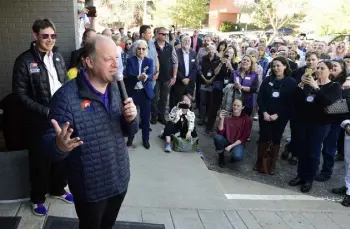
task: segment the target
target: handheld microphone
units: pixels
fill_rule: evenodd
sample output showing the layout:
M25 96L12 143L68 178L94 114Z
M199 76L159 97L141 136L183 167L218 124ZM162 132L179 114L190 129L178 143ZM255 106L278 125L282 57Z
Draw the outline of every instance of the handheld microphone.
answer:
M128 97L125 85L123 79L123 75L116 75L116 77L115 77L117 81L118 87L121 94L122 100L123 104L124 102Z

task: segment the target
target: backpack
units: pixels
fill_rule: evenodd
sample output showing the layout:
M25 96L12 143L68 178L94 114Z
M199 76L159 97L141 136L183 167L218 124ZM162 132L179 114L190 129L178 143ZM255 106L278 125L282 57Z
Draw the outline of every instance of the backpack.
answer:
M223 97L221 107L222 110L225 110L229 112L232 112L233 108L232 106L233 104L234 99L235 99L242 96L242 93L234 88L234 84L230 83L232 84L225 85L227 86L223 89Z

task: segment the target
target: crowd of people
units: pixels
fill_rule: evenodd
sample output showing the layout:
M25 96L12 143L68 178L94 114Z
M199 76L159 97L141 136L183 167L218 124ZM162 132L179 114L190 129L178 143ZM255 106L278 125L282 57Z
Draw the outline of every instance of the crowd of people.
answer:
M207 35L201 40L198 35L199 31L195 30L192 35L179 32L175 36L167 29L163 27L153 29L145 24L139 30L140 39L134 40L129 36L122 41L123 32L111 35L117 46L122 47L120 51L123 61L123 77L129 94L140 109L140 127L142 131L143 147L150 149L149 133L152 129L150 125L158 122L166 126L161 137L166 137L165 152L170 152L172 148L170 136L179 133L187 140L197 136L194 123L194 118L198 126L205 125L206 135L215 132L214 143L219 156L218 162L220 166L225 166L225 152L231 155L231 161L244 160L245 145L249 144L253 120L259 122L259 137L257 145L257 160L253 170L272 175L276 174L276 163L280 151L282 136L289 122L291 131L290 140L281 156L291 164L298 166L296 178L288 183L292 186L301 185L301 192L309 192L314 181L324 182L330 179L335 161L344 159L344 140L346 130L342 129L340 124L349 117L349 111L328 111L327 108L340 109L340 101L347 108L349 101L350 78L348 74L350 67L350 58L347 41L328 46L325 42L315 41L307 43L298 39L291 41L276 38L271 45L267 45L266 39L240 41L219 39L215 36ZM134 139L134 135L128 137L127 146L131 146ZM347 189L343 187L332 191L336 193L344 193ZM347 194L342 204L349 205L350 198ZM323 158L322 170L318 172L320 163L321 151ZM168 105L169 107L169 119L165 116ZM112 34L107 28L102 34ZM188 100L188 107L181 104ZM192 117L196 109L196 117Z
M323 182L331 179L335 160L344 158L346 165L346 186L331 190L338 194L345 194L342 205L350 207L350 151L343 146L350 144L349 96L350 80L348 73L350 66L350 56L347 52L347 42L341 42L333 47L323 42L303 43L297 39L291 43L277 38L271 46L263 38L256 42L245 40L241 42L221 40L208 34L201 40L196 29L191 35L178 33L174 36L169 36L169 30L163 27L153 29L147 25L141 25L138 39L134 39L121 28L116 35L108 28L98 35L94 29L86 29L83 34L81 48L73 51L68 72L63 58L55 47L57 37L55 24L47 19L34 21L32 29L35 40L31 44L30 48L16 59L13 74L13 94L17 96L26 110L26 131L30 138L28 142L30 175L32 187L31 198L34 215L46 215L45 197L47 193L68 203L74 203L80 222L80 228L98 228L104 224L106 229L113 224L126 193L130 175L127 147L132 146L138 128L142 130L142 141L144 149L150 149L150 137L151 125L159 123L165 126L160 137L165 139L164 151L169 154L172 150L172 136L178 134L182 139L189 140L197 138L196 125L205 125L205 134L215 133L213 140L218 156L218 164L225 167L225 154L229 154L232 161L244 160L246 145L250 143L253 121L259 121L259 138L257 144L257 159L253 169L261 173L275 175L282 136L289 122L291 130L291 139L281 157L298 166L297 176L288 183L292 186L301 185L301 192L309 192L314 181ZM115 82L123 80L127 93L130 98L123 98L121 90ZM321 152L323 157L323 166L319 173ZM68 181L71 193L64 189ZM136 106L139 110L139 120L136 116Z

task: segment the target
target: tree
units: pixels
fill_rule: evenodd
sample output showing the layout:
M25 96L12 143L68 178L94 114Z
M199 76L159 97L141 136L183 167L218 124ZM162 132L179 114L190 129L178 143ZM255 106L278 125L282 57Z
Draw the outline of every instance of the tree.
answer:
M205 17L208 12L208 0L176 0L176 3L171 7L170 8L170 14L173 20L176 24L177 26L181 25L180 26L196 28L200 27L201 24Z
M253 11L251 16L254 24L261 28L267 28L271 26L274 34L270 38L271 42L277 35L280 28L287 25L294 25L300 23L304 21L306 15L305 13L308 8L308 0L234 0L238 7L243 6Z
M312 8L314 9L308 16L313 28L318 35L326 35L338 33L343 33L347 34L350 33L350 9L348 5L350 0L343 1L345 0L332 0L321 5L317 5Z
M101 6L105 9L101 9L102 13L98 15L99 21L103 24L108 25L115 24L126 25L130 26L133 24L139 25L142 23L144 8L144 0L101 0Z

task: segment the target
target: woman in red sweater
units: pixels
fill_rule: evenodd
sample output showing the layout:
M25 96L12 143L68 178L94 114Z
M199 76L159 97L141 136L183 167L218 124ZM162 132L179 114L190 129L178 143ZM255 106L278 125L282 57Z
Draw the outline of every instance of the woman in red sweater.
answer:
M219 166L222 167L225 165L224 152L231 152L231 157L233 161L239 161L243 159L245 151L245 144L250 135L252 123L248 115L242 112L244 108L244 103L242 98L236 98L233 103L233 110L232 114L224 110L220 111L220 122L218 127L217 134L214 139L214 143L216 150L219 154Z

